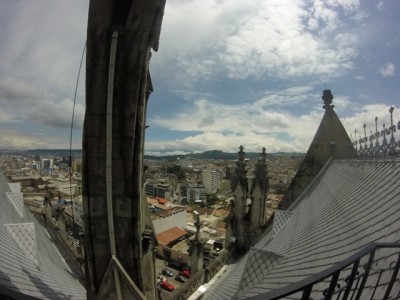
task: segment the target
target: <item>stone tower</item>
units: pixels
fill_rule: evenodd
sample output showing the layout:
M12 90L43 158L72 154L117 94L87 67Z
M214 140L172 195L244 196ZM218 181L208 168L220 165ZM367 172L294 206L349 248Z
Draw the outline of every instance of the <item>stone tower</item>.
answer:
M147 103L152 87L149 71L150 50L157 51L165 3L165 0L138 0L122 1L105 0L101 1L90 1L87 32L86 79L86 107L83 136L82 181L84 226L85 232L85 279L88 299L157 299L157 291L153 251L156 241L144 194L143 177L144 136L145 132Z
M203 243L201 242L200 231L201 227L200 214L196 211L195 210L196 220L195 224L196 228L196 232L195 237L192 243L190 251L191 263L191 273L194 274L203 269L203 264L204 260L203 253Z
M266 196L267 198L268 184L266 158L265 148L262 149L261 157L252 167L244 158L243 146L240 146L238 154L239 158L236 164L236 168L233 183L233 197L234 199L227 231L227 240L234 241L235 247L239 252L243 252L249 249L259 237L262 233L264 227Z

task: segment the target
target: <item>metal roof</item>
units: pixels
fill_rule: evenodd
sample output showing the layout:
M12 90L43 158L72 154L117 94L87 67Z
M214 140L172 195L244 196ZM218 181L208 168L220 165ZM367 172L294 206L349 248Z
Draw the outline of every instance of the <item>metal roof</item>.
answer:
M8 183L4 175L0 172L0 267L0 296L5 295L12 298L23 299L86 299L86 292L84 288L74 277L55 246L46 230L31 214L24 206L19 184Z
M259 295L266 295L271 291L290 285L328 268L352 255L364 247L374 242L400 242L400 159L382 160L342 159L344 160L330 160L304 192L286 212L278 212L274 220L273 229L266 235L238 262L229 266L229 268L217 283L207 291L203 299L244 299ZM383 261L393 253L388 253L379 258ZM400 289L398 281L396 288Z

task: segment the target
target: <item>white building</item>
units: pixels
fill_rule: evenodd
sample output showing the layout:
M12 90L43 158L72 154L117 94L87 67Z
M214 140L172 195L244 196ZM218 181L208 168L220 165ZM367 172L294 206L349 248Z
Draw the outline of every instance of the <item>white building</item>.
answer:
M204 169L202 175L203 175L203 179L204 191L206 194L212 194L217 192L219 188L219 184L221 180L221 174L219 171L211 169Z
M53 167L53 159L45 158L41 158L41 169L49 169Z
M164 231L176 226L177 227L183 228L186 226L186 222L187 212L184 208L180 207L174 207L176 208L171 208L157 213L151 214L151 217L156 235Z
M78 190L78 185L75 183L71 183L73 184L62 184L57 186L57 190L62 193L66 195L71 196L76 195Z

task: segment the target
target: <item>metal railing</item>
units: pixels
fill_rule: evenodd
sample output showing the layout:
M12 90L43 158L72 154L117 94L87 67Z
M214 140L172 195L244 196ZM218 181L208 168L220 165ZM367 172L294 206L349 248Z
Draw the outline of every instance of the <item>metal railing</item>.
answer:
M400 152L400 140L398 136L396 138L396 130L400 131L400 121L398 121L397 126L393 120L393 115L394 107L390 107L389 111L390 115L390 126L386 128L385 123L380 131L378 128L378 119L379 118L375 117L375 134L371 129L368 137L367 130L367 125L363 124L364 134L363 138L360 133L358 141L357 138L357 131L354 132L354 139L353 146L355 147L356 151L360 157L377 157L398 156Z
M257 300L288 299L308 299L312 300L321 299L325 300L332 299L349 299L353 300L362 299L400 299L400 280L399 276L400 260L400 243L374 243L367 246L355 254L339 263L328 268L328 269L285 287L266 293L255 296L247 299Z

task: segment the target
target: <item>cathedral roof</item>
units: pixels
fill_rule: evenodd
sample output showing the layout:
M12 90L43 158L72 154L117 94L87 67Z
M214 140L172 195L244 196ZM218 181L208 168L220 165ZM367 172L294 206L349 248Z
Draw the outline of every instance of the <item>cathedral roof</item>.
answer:
M323 96L325 113L308 151L292 183L281 207L286 210L276 210L272 226L268 227L262 238L239 260L226 267L220 279L210 286L202 299L267 299L279 289L284 289L303 280L307 280L347 259L365 247L377 242L394 243L400 242L400 204L398 200L400 195L400 160L395 158L385 159L359 159L350 139L333 108L332 102L333 96L329 90L325 90ZM376 269L382 268L383 263L398 259L394 256L398 250L375 252ZM330 284L322 282L321 286L313 286L317 291L313 298L323 298L323 292ZM380 272L374 271L370 276L376 282ZM365 293L374 292L367 287ZM396 289L400 289L398 281ZM343 287L345 278L340 278L343 282Z
M7 183L5 176L0 172L0 285L0 296L7 296L11 299L86 299L86 292L84 288L74 277L52 241L50 236L46 230L24 206L23 197L18 183Z
M288 211L276 211L273 227L240 261L231 265L219 281L205 295L204 299L245 299L260 295L268 300L267 293L297 282L337 264L373 242L400 242L400 202L398 201L400 193L400 159L384 160L336 159L330 159L310 185ZM392 251L376 254L378 261L390 261L394 259ZM322 293L327 286L322 286L318 296L322 297Z

